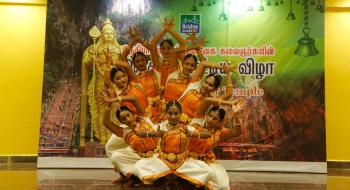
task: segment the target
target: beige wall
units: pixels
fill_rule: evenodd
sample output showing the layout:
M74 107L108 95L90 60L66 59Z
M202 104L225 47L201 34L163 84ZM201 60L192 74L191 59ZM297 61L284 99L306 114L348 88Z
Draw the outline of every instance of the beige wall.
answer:
M38 146L40 119L40 107L42 88L44 47L46 12L45 0L20 0L21 4L7 3L11 0L0 0L0 22L2 26L0 33L0 41L2 47L0 53L0 88L2 93L0 93L0 136L0 155L36 155ZM327 1L327 7L338 7L336 8L327 8L325 20L325 49L326 91L326 117L327 139L327 159L334 161L350 161L350 105L349 101L350 87L349 79L350 67L350 16L350 5L350 0L336 0L332 1Z

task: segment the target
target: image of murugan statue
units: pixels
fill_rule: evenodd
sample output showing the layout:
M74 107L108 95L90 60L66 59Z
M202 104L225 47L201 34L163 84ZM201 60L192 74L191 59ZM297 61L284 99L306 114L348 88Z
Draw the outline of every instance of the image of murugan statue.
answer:
M108 72L110 66L107 63L107 52L111 58L110 62L112 63L118 60L121 53L121 47L117 41L116 36L116 31L112 23L108 17L103 24L101 33L98 28L95 26L90 29L89 34L93 41L93 44L88 47L84 50L82 62L82 74L81 97L81 115L80 124L81 128L80 133L80 146L84 146L84 142L87 114L86 115L87 107L87 102L89 103L91 118L91 125L95 133L94 134L101 144L105 144L112 133L103 125L103 117L105 106L97 98L107 80L105 77L105 72ZM93 73L89 78L89 71ZM91 141L94 136L91 135Z

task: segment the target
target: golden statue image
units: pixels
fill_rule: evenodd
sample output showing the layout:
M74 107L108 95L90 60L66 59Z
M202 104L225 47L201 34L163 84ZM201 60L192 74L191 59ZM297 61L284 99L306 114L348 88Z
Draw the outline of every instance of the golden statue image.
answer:
M102 32L95 26L90 29L89 34L93 41L91 45L84 50L82 62L82 70L81 93L81 107L80 130L80 146L84 146L86 124L87 124L87 103L88 101L91 115L91 124L96 136L99 140L101 144L105 144L111 135L111 133L103 124L103 115L105 110L105 106L97 98L103 87L105 80L105 72L109 69L107 65L106 52L112 55L112 63L118 60L121 53L121 47L116 39L116 32L111 21L108 17L104 23L102 28ZM93 134L91 130L90 141L93 141ZM91 76L89 80L89 71L93 71Z

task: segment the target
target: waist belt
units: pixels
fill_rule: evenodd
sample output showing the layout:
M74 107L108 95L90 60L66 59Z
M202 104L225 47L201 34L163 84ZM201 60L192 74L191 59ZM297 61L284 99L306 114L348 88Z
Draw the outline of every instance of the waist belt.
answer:
M148 158L152 157L155 153L154 151L150 151L146 152L137 152L138 155L143 158Z
M181 166L188 157L188 151L186 151L182 153L178 154L172 153L165 153L161 151L160 150L159 155L160 159L164 161L170 169L175 170Z

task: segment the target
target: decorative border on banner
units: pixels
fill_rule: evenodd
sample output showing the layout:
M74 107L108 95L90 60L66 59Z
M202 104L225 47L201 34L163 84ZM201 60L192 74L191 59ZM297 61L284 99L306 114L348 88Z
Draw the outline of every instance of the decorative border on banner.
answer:
M327 173L327 162L303 162L281 161L263 161L241 160L218 160L218 162L224 166L227 171L248 171L271 172L293 172L300 173L298 172L307 173ZM89 169L104 168L113 168L109 158L80 158L58 157L38 157L38 168L42 169L43 168L49 169L56 168L85 168Z

